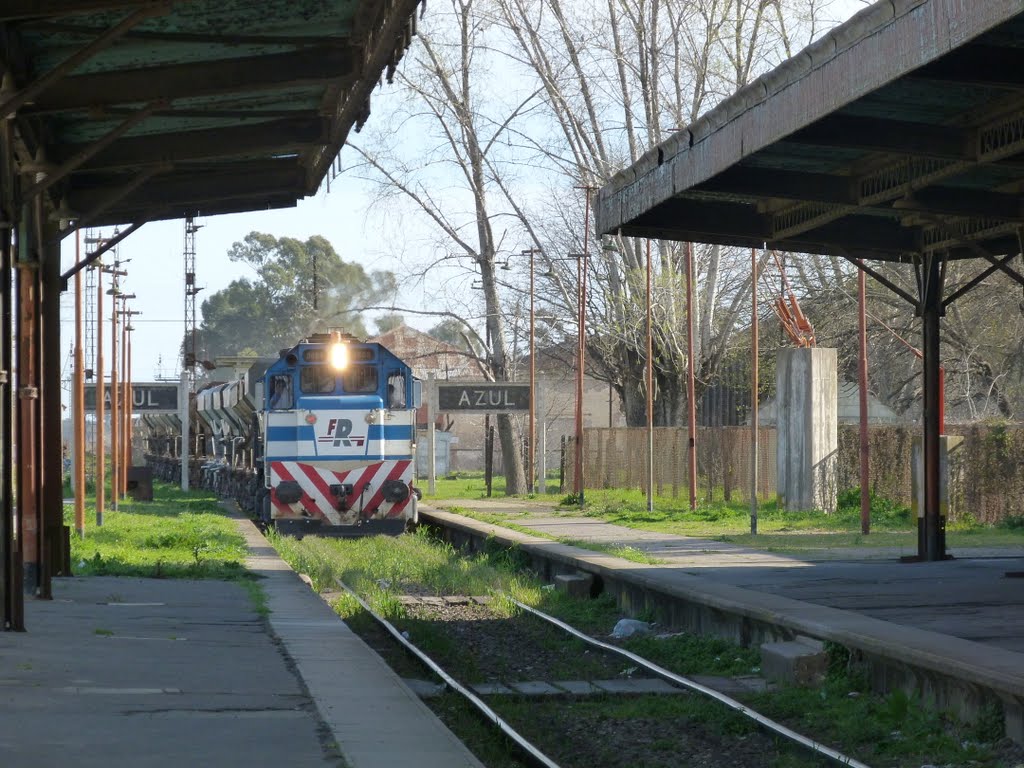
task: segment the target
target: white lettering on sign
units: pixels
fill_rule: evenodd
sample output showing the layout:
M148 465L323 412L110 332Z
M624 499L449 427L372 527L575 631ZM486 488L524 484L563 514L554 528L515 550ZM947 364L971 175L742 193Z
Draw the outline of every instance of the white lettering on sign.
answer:
M468 391L463 390L460 396L459 401L459 406L468 406L472 405L469 396Z

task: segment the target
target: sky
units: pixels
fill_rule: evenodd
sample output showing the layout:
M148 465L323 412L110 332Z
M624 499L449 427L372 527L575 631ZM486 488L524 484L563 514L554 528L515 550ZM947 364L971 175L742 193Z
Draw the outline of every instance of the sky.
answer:
M411 221L396 213L391 218L391 227L401 231L402 238L389 238L387 210L372 205L373 191L371 183L344 174L314 196L299 202L296 208L199 218L201 227L196 236L196 282L202 289L197 298L197 324L202 324L201 301L239 277L253 275L251 268L228 260L228 249L252 230L304 240L316 234L328 238L344 261L361 263L367 270L390 269L401 277L402 261L424 263L430 254L414 252L427 247L427 230L418 233ZM180 371L177 351L184 332L184 223L180 220L148 223L121 243L116 253L128 275L122 278L122 291L136 295L129 305L141 314L133 317L132 378L136 383L178 376ZM74 332L74 282L62 297L62 378L70 378ZM403 293L398 302L413 309L424 308L423 296L453 289L428 286ZM375 118L388 114L388 101L402 96L396 86L386 86L374 94ZM866 4L860 0L836 0L828 9L835 18L847 18ZM68 236L62 246L62 271L75 264L75 236ZM424 330L437 322L436 318L406 314L408 323ZM340 153L343 166L356 162L353 150L347 147ZM405 249L400 259L392 255L395 247ZM109 237L114 231L110 227L98 234ZM109 324L104 328L109 344ZM82 252L87 251L83 233ZM439 281L451 277L438 275Z
M196 284L202 288L196 299L197 326L202 324L201 301L239 277L254 277L250 267L228 260L229 248L253 230L302 240L321 234L331 242L345 261L361 263L368 270L401 268L385 251L386 245L377 240L378 215L365 211L371 194L367 184L359 180L342 178L331 184L329 193L324 185L317 195L301 201L296 208L197 218L201 226L196 235ZM179 376L180 364L177 353L184 331L184 221L150 222L124 240L116 251L127 275L121 278L121 291L137 296L128 302L131 308L142 313L133 318L132 379L139 382ZM64 377L70 376L74 331L74 280L61 298L63 365ZM75 264L75 236L66 237L62 249L62 272ZM104 228L100 236L111 237L114 228ZM111 264L112 256L104 255L104 264ZM109 344L109 324L103 328ZM83 232L82 253L87 250ZM108 322L110 303L106 303Z

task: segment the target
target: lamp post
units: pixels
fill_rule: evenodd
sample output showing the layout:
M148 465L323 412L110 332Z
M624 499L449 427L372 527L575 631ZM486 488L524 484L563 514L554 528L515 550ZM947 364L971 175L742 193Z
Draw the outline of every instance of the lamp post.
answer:
M585 303L586 299L585 284L585 273L584 268L586 257L586 253L576 253L568 256L577 260L577 296L579 304L577 321L578 333L576 383L574 475L574 490L579 506L583 507L585 498L582 454L583 450L583 374L585 362Z
M533 493L535 485L536 445L536 377L535 354L535 254L541 251L531 248L522 252L525 255L529 254L530 272L530 300L529 333L530 379L529 394L529 429L528 452L528 472L527 483L528 493Z

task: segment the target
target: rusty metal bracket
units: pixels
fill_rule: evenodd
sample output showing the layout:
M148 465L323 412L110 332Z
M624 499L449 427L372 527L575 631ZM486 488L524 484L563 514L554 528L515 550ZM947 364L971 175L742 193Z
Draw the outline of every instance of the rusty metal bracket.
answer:
M29 386L23 386L18 391L19 398L23 400L34 400L39 398L39 391L37 387Z

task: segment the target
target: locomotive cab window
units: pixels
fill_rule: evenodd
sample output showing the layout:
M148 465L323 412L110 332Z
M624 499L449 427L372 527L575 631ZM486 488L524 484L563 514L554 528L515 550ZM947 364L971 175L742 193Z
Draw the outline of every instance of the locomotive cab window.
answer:
M332 394L335 389L335 377L334 372L328 365L308 365L300 368L300 389L305 394Z
M378 372L376 367L368 365L355 365L343 374L343 382L345 393L376 393L378 389Z
M395 409L405 408L406 402L406 386L404 373L394 372L388 375L388 400L387 404L388 408Z
M288 375L274 375L271 381L271 393L269 405L270 409L275 410L286 410L293 407L292 388L292 378Z

